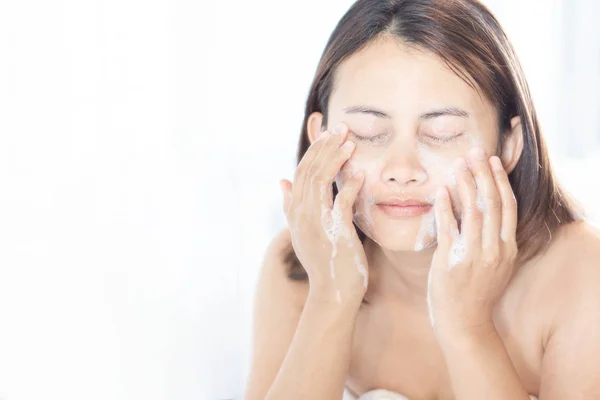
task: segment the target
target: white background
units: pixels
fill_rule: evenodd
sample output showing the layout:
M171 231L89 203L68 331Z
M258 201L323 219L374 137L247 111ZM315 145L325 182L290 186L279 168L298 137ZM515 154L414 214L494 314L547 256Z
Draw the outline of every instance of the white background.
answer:
M320 55L331 30L352 2L343 0L288 2L269 0L215 2L183 0L0 1L0 400L32 399L241 399L248 368L250 328L254 282L267 243L283 223L278 179L291 178L305 98ZM595 221L600 214L599 174L600 170L600 29L594 17L600 14L596 0L488 0L520 54L559 178L584 204Z

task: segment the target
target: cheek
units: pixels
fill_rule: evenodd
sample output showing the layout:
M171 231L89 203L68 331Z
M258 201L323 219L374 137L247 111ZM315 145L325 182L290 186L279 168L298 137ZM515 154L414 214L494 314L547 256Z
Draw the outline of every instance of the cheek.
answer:
M451 155L444 155L438 154L430 150L424 148L420 150L420 155L423 168L426 170L430 182L430 186L433 190L440 185L445 185L449 192L454 215L457 220L460 220L461 205L458 193L455 169L454 164L457 158L466 156L466 148Z
M365 175L365 179L361 190L359 196L364 195L365 192L370 192L369 188L376 182L381 161L383 157L373 158L366 159L366 158L353 157L346 162L342 167L340 171L336 176L335 181L338 189L341 189L352 173L356 171L362 171Z
M423 145L419 145L418 150L418 154L422 168L426 171L428 178L434 186L445 185L450 189L455 188L456 186L456 178L453 165L454 161L459 156L458 152L452 152L440 153L432 151Z

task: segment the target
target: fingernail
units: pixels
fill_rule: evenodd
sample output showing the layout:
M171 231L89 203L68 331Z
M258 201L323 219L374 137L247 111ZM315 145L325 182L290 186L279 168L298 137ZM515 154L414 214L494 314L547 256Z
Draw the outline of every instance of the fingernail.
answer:
M491 165L493 170L500 171L504 169L501 160L496 156L492 156L490 160Z
M485 153L484 149L480 146L475 146L471 148L470 153L472 156L479 160L484 160L485 158Z

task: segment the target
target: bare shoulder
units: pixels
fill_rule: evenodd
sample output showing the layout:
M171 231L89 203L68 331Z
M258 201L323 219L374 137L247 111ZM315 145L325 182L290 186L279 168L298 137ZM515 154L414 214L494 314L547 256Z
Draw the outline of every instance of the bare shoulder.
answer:
M520 331L522 337L534 339L522 341L521 353L527 355L528 363L533 369L532 387L538 387L541 394L550 398L569 398L572 393L585 393L590 398L599 398L600 387L596 385L598 373L598 359L600 355L600 290L600 229L589 222L585 221L577 221L562 226L553 233L552 241L547 250L527 268L528 279L523 280L518 300L527 299L523 302L515 302L519 310L527 309L516 319L524 328ZM542 328L531 333L531 326ZM541 344L536 340L542 338Z
M570 289L576 292L581 290L597 292L598 285L600 284L600 229L588 222L584 221L570 224L565 228L564 243L563 242L564 253L568 255L570 262L563 263L565 278L571 277L568 281L571 285Z
M578 221L564 225L559 229L551 251L552 258L559 261L556 266L556 273L562 278L578 281L589 274L598 274L600 271L600 229L589 222L585 221Z
M522 332L523 348L530 352L530 362L535 365L554 332L563 325L568 324L568 317L580 304L590 303L590 296L600 292L596 289L600 286L600 230L586 221L576 221L562 226L552 233L552 240L546 249L522 266L503 299L501 308L508 325L520 320L519 325L510 326L516 330L515 326L527 326ZM524 325L521 321L527 321Z
M600 285L600 229L586 221L576 221L560 227L555 234L555 237L547 252L536 263L536 273L532 276L535 281L532 285L541 284L543 289L545 304L552 306L554 323L560 323L564 316L588 301L591 296L596 296Z

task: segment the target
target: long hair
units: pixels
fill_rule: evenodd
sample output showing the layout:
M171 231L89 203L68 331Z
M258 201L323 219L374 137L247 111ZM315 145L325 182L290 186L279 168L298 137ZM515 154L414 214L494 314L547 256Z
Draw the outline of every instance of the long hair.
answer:
M518 265L526 262L545 249L556 229L561 225L583 218L583 212L558 183L551 167L546 144L543 138L535 109L523 71L513 48L497 20L487 8L476 0L358 0L350 8L336 26L325 47L308 94L297 154L297 163L301 160L310 145L307 130L308 117L314 112L323 113L323 125L327 124L328 103L335 83L334 78L336 67L350 56L378 37L392 37L408 45L431 52L441 58L454 73L490 101L498 112L499 144L509 131L511 118L519 116L522 124L524 145L521 157L509 177L518 204L518 223L516 235L519 252L517 259ZM291 246L286 249L285 259L288 278L296 280L306 280L307 276ZM355 225L359 237L363 242L366 236ZM334 197L338 194L334 183Z

